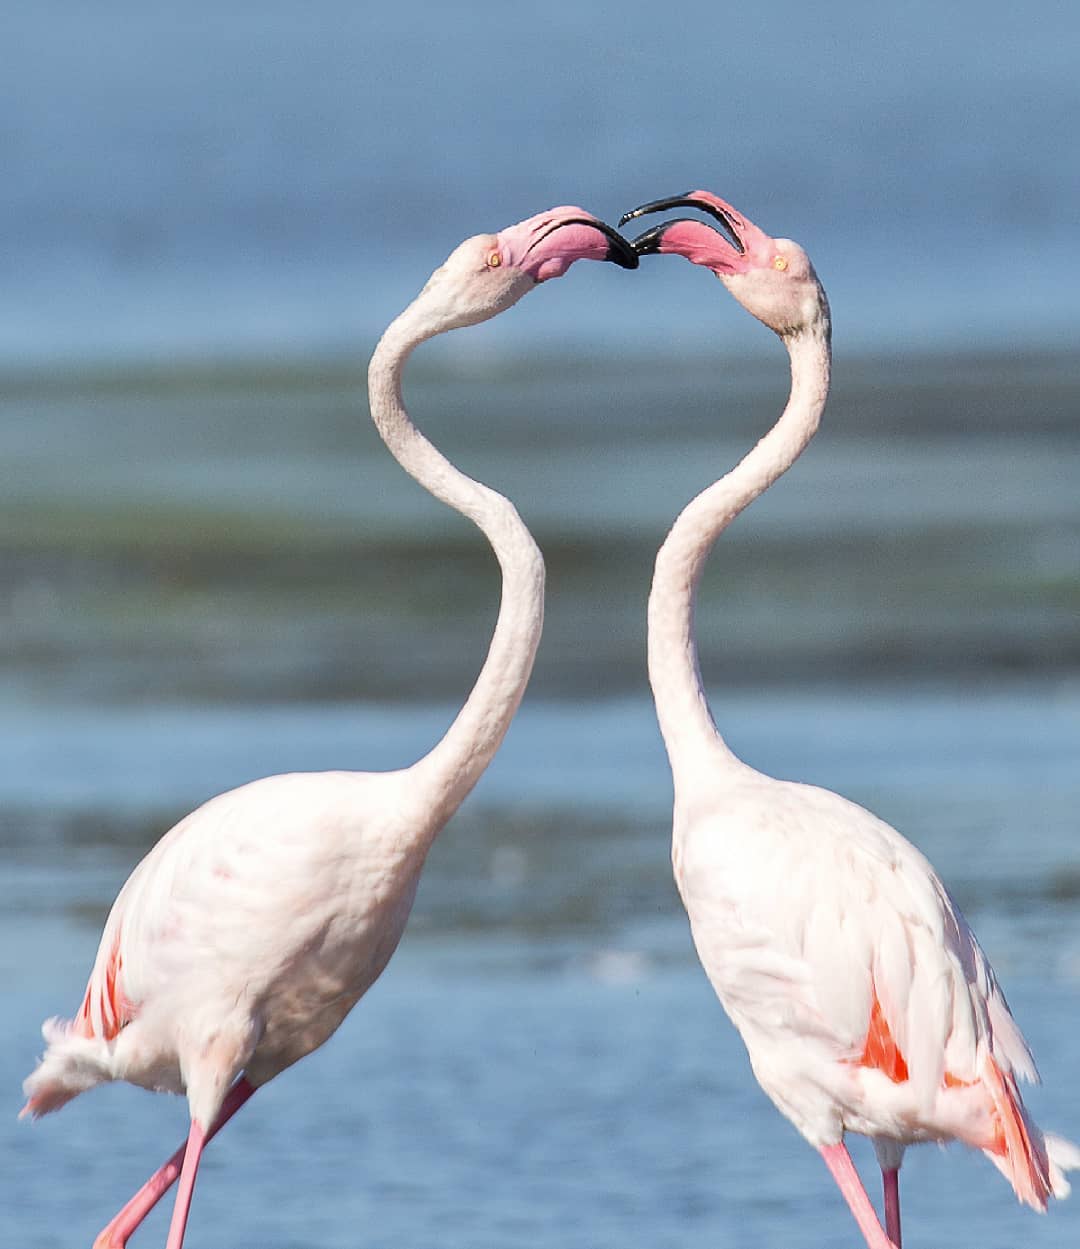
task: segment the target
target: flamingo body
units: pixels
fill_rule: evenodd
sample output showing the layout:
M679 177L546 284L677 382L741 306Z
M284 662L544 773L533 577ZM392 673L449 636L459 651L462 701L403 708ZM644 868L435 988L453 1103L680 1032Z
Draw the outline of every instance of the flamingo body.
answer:
M755 1075L772 1100L815 1148L836 1145L848 1130L903 1147L920 1141L956 1139L986 1152L1010 1179L1021 1199L1042 1210L1049 1195L1066 1196L1068 1183L1019 1098L1016 1081L1037 1079L1034 1062L978 941L927 860L897 831L861 807L826 789L774 779L748 769L716 787L711 811L696 817L676 809L673 844L674 874L704 970L746 1045Z
M673 868L703 969L746 1045L752 1068L765 1092L825 1159L871 1249L900 1249L898 1170L908 1144L956 1140L983 1151L1010 1181L1019 1200L1039 1210L1070 1191L1063 1171L1080 1166L1080 1149L1039 1129L1024 1106L1017 1081L1037 1079L1035 1064L984 953L929 862L895 828L831 791L767 777L736 757L716 729L702 684L693 625L694 600L707 556L728 525L794 463L816 432L829 393L832 328L827 298L805 251L791 240L771 238L731 206L705 190L644 205L623 218L682 205L705 211L720 228L690 218L664 222L634 240L636 251L675 253L712 270L741 305L780 336L790 357L792 390L782 415L743 460L684 507L658 552L649 602L648 644L649 675L674 783ZM883 1230L842 1142L847 1130L871 1136L884 1176L886 1226Z
M531 674L543 621L544 564L540 551L510 501L457 469L411 424L402 395L403 366L417 345L448 330L479 323L507 309L540 283L563 275L576 259L610 260L633 269L638 257L615 231L579 208L563 206L459 245L383 335L368 366L371 417L396 460L437 498L474 521L491 545L504 578L500 609L485 662L470 695L444 736L422 759L398 772L285 774L254 782L208 801L170 830L133 871L110 912L82 1004L73 1020L45 1023L46 1054L25 1082L25 1116L45 1115L96 1084L115 1079L188 1096L191 1124L187 1144L155 1173L98 1237L94 1249L119 1249L173 1182L179 1185L166 1249L181 1249L201 1151L258 1087L325 1042L386 966L404 931L425 858L436 835L474 786L503 740Z
M82 1006L72 1022L48 1021L48 1056L27 1082L29 1113L45 1114L96 1083L121 1079L152 1090L188 1093L194 1117L209 1125L225 1093L242 1070L257 1087L324 1043L386 966L404 930L430 839L424 826L426 811L410 809L408 774L331 772L272 776L217 796L183 819L155 845L126 881L108 917Z

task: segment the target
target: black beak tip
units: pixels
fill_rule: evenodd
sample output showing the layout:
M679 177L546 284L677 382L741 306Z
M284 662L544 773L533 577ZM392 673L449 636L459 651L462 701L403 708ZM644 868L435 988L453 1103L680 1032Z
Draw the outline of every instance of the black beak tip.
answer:
M656 254L660 252L660 244L664 233L669 223L662 223L652 227L632 240L630 244L637 256Z
M639 259L637 251L631 243L619 236L617 241L612 239L609 243L605 259L611 261L628 270L636 269L639 265Z
M593 223L608 240L608 245L605 255L605 260L611 261L626 269L636 269L638 265L638 257L630 242L604 222L594 221Z
M679 207L701 207L697 203L689 198L690 192L686 194L666 197L645 203L624 214L619 221L620 228L632 219L653 213Z

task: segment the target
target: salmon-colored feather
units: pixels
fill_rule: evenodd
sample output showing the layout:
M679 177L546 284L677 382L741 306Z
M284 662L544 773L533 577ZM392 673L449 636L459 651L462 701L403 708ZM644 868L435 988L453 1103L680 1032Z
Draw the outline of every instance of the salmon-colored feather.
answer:
M993 1102L993 1114L996 1130L993 1143L983 1146L988 1152L1003 1158L1007 1166L1006 1171L1020 1200L1039 1210L1046 1210L1048 1198L1054 1193L1046 1150L1041 1141L1034 1140L1028 1126L1026 1112L1012 1072L1003 1072L992 1056L987 1058L982 1083Z
M860 1062L861 1066L880 1070L894 1083L901 1083L907 1080L909 1076L907 1062L897 1046L883 1012L880 1002L875 993L868 1032Z
M120 928L118 925L102 966L96 966L91 976L82 1004L72 1023L72 1030L83 1037L112 1040L134 1016L134 1007L124 997L121 986L121 974L123 961Z
M991 1133L973 1137L967 1142L1002 1160L1002 1168L1010 1179L1019 1199L1039 1210L1044 1210L1054 1190L1046 1150L1032 1135L1027 1122L1025 1109L1012 1071L1003 1069L992 1056L987 1056L981 1079L975 1081L963 1080L947 1070L943 1075L943 1087L947 1090L983 1088L991 1103L989 1118ZM858 1065L881 1072L896 1085L909 1080L908 1063L896 1043L875 992L867 1035Z

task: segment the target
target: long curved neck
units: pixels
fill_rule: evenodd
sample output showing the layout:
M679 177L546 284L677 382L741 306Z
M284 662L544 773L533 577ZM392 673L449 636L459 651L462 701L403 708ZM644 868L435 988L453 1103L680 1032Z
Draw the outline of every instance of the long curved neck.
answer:
M648 607L648 670L660 725L678 793L681 778L694 776L701 766L739 771L744 766L725 744L712 719L701 679L694 630L694 601L704 564L715 542L733 520L791 466L815 433L827 398L830 373L829 330L825 324L785 340L791 363L791 390L787 405L775 425L729 473L695 497L677 518L657 556Z
M460 472L413 425L403 403L401 384L403 370L412 349L442 329L427 322L418 304L413 304L390 325L377 346L369 366L369 398L372 418L389 450L407 472L437 498L472 520L486 536L497 558L503 578L500 609L486 659L468 699L440 742L408 771L423 790L425 811L431 815L430 836L434 835L472 789L499 746L520 703L533 666L543 624L544 564L540 551L510 500Z

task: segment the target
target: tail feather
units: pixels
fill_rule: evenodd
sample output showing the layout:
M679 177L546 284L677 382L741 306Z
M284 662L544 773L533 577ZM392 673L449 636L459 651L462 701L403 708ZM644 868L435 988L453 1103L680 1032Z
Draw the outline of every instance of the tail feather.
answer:
M1080 1167L1080 1149L1063 1138L1042 1132L1030 1117L1018 1090L1015 1077L1010 1070L1003 1072L992 1056L986 1060L982 1082L991 1098L996 1129L995 1140L983 1150L1013 1186L1019 1200L1042 1212L1046 1210L1048 1197L1064 1198L1071 1190L1063 1172Z
M1080 1170L1080 1147L1068 1140L1054 1133L1045 1133L1043 1137L1049 1160L1053 1194L1055 1198L1063 1199L1069 1195L1071 1187L1064 1173L1073 1170Z
M23 1089L28 1099L19 1116L37 1118L59 1109L77 1095L99 1084L114 1079L111 1049L108 1043L98 1038L84 1036L68 1021L55 1018L47 1021L41 1030L48 1047L38 1066L24 1082Z

